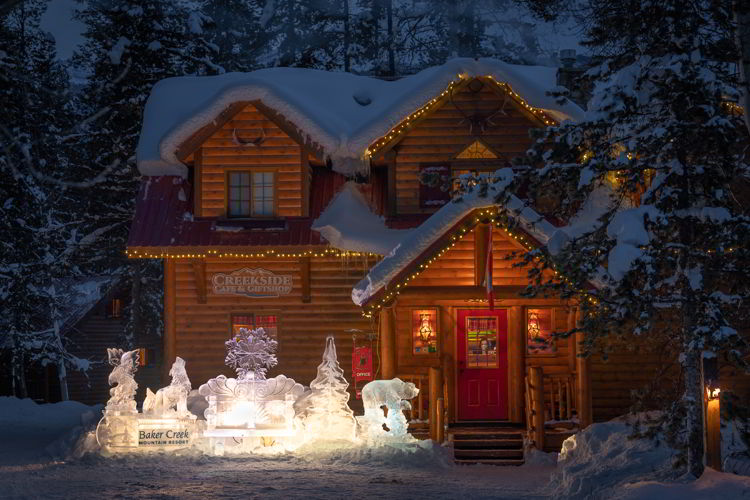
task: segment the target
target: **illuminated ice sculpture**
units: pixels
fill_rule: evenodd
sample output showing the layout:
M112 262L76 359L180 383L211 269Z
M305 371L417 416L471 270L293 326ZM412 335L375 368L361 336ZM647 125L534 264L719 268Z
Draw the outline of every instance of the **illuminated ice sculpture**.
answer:
M169 373L172 378L170 385L160 389L155 394L148 387L146 397L143 403L143 414L153 416L169 416L188 417L190 413L187 408L187 398L192 387L185 368L185 362L181 357L177 357Z
M364 417L359 419L364 434L371 440L390 439L413 439L408 433L408 422L402 411L412 409L409 401L418 395L419 391L412 382L404 382L398 378L389 380L375 380L365 385L362 390L362 398L365 412ZM387 409L387 418L382 408L384 405ZM387 427L387 431L383 428L383 424Z
M331 334L326 340L326 345L322 360L317 369L317 377L310 383L310 391L303 395L295 404L296 417L304 430L304 440L344 440L355 441L357 424L353 412L348 405L349 395L347 391L348 383L344 377L344 373L338 362L334 338Z

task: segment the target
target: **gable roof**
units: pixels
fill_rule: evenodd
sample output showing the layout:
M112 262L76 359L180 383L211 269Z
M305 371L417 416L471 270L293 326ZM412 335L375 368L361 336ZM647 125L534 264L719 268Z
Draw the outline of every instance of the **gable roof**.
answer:
M506 179L489 185L485 196L480 195L480 190L476 189L460 198L453 200L442 207L417 228L413 230L385 257L372 268L366 277L356 284L352 291L352 300L357 305L364 306L388 290L393 291L395 283L407 270L435 256L440 250L439 245L457 231L476 224L476 213L485 210L496 212L497 205L494 201L496 195L511 181L513 175L510 167L496 171L495 176ZM531 244L546 244L559 229L529 207L524 208L524 202L512 195L505 207L511 210L520 210L517 219L521 227L531 240Z
M465 78L477 76L492 76L497 82L505 82L532 107L540 109L558 121L582 119L584 112L570 100L562 105L546 93L556 86L556 68L513 65L498 60L458 58L395 81L389 81L346 73L297 68L270 68L247 73L232 73L208 77L181 77L165 79L155 85L146 104L142 129L136 154L139 170L145 176L172 175L186 176L186 170L176 154L180 145L198 131L215 121L232 103L258 101L293 124L305 142L331 159L334 169L347 175L367 169L365 151L375 141L381 138L411 113L439 96L450 84Z

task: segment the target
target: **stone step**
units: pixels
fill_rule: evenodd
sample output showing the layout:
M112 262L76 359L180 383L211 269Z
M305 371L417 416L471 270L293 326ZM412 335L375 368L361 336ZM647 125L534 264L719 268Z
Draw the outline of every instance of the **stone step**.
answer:
M523 434L516 432L488 433L474 433L463 432L452 434L453 441L470 440L510 440L523 439Z

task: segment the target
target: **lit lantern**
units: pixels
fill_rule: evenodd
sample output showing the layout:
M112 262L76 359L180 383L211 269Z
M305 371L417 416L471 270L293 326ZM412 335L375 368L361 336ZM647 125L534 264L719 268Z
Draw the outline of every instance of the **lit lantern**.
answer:
M541 329L540 329L538 313L534 310L530 310L528 317L528 326L527 324L528 334L529 338L536 340L540 338Z
M433 334L433 330L432 326L430 322L430 317L429 313L420 313L420 319L421 323L418 332L419 336L423 342L428 342Z
M437 309L419 309L412 311L412 327L413 353L419 355L437 353Z

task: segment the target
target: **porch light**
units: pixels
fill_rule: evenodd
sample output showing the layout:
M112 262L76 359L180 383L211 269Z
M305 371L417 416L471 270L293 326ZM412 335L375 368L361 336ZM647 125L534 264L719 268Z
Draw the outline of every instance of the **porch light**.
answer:
M529 310L527 330L529 338L532 339L539 339L541 335L539 334L541 333L538 314L535 310Z
M430 313L420 313L420 326L418 332L420 339L425 343L429 341L433 334L433 329L430 320Z

